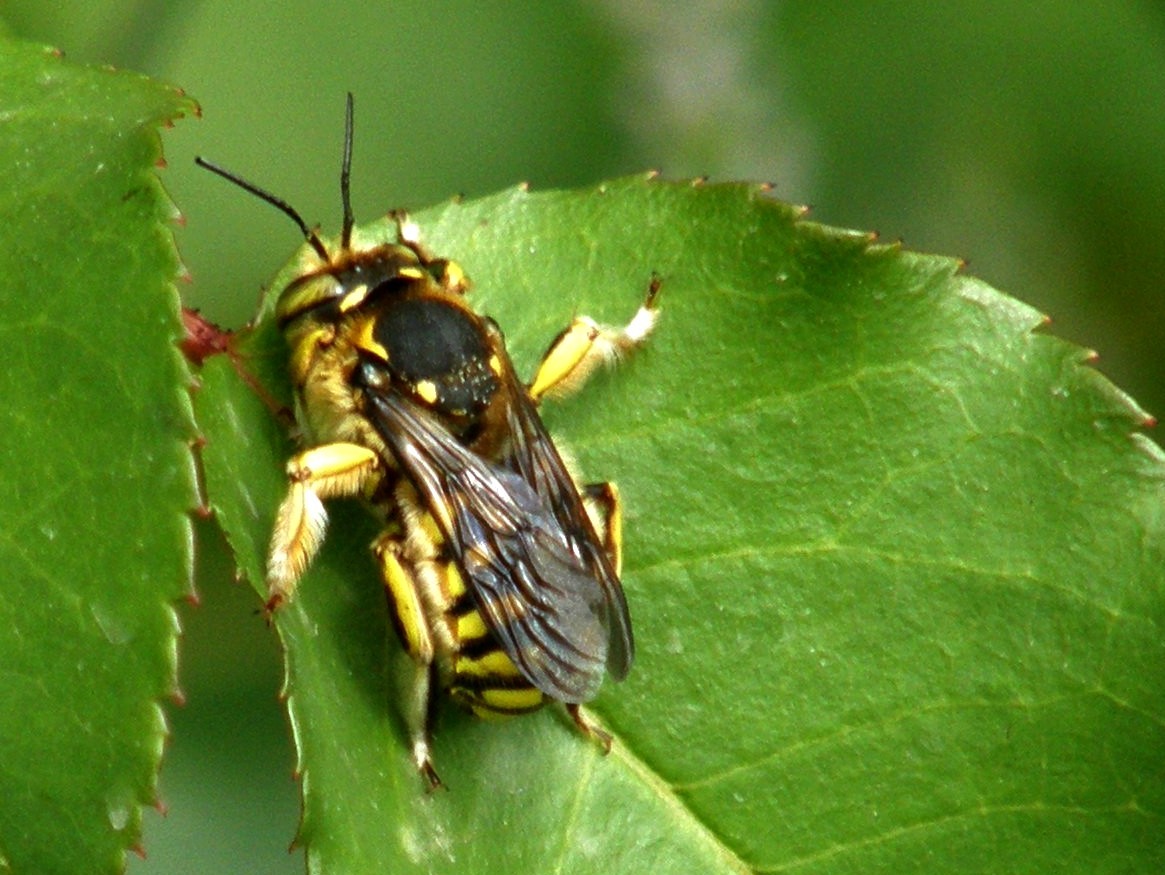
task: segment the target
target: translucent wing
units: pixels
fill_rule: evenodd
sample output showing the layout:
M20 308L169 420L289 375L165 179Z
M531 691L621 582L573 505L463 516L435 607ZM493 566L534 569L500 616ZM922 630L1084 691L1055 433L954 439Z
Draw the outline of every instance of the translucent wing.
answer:
M465 448L429 413L394 391L366 388L369 417L424 500L449 543L486 624L526 678L549 696L570 703L586 702L597 693L606 667L617 680L630 668L632 645L626 606L620 585L583 509L574 485L521 387L515 399L530 410L513 412L513 446L503 463L489 462Z
M511 396L518 400L506 410L512 439L510 452L505 460L506 465L517 471L526 482L532 484L536 493L553 508L556 518L567 532L586 532L590 537L577 539L573 546L602 591L605 610L604 622L609 634L606 668L614 680L622 680L629 672L634 656L634 645L628 608L621 584L602 545L594 535L593 527L578 495L578 491L541 419L522 386L516 385L512 370L508 370L504 378L509 380Z

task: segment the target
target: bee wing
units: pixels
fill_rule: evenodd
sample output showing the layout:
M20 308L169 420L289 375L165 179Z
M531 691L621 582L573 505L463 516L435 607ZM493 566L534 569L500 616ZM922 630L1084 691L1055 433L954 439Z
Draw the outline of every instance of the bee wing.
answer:
M583 506L576 486L524 387L518 384L511 369L503 377L511 381L510 395L517 400L506 410L512 442L506 463L520 474L553 509L562 529L569 533L587 533L587 537L572 538L572 549L582 560L602 592L604 628L608 630L607 670L615 680L622 680L629 672L634 656L634 645L628 608L621 584L606 552L595 535L592 523Z
M461 445L416 404L394 392L369 388L369 416L409 478L419 490L452 549L485 622L525 677L548 696L570 703L589 701L598 692L610 652L626 653L622 639L610 649L611 628L629 629L621 590L618 595L624 612L612 627L613 606L608 601L609 584L595 574L592 555L596 549L617 590L618 582L593 534L589 545L570 533L573 520L562 520L553 501L544 496L519 472L481 458ZM584 533L593 532L586 519Z

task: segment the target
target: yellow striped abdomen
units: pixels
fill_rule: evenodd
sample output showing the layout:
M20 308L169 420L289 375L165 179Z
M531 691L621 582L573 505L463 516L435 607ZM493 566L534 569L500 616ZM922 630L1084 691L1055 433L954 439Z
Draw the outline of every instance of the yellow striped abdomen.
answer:
M450 634L449 675L447 682L450 695L456 702L480 717L503 717L528 713L542 707L546 696L525 678L486 625L470 593L466 590L455 565L446 564L442 576L442 594L445 598L444 621Z

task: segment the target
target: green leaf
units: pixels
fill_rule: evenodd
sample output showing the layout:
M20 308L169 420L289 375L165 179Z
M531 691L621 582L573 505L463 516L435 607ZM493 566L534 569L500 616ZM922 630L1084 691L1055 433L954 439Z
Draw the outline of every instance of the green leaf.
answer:
M1089 367L1085 352L1040 332L1042 316L961 273L955 260L904 252L860 234L819 227L754 187L686 185L634 178L579 192L509 193L414 215L431 250L460 261L474 281L473 302L503 325L520 372L530 374L549 338L579 311L618 324L634 313L655 270L663 277L660 325L645 350L544 415L590 480L615 479L627 504L625 583L637 634L638 661L625 684L608 684L591 709L617 738L606 759L554 709L503 724L478 722L447 706L439 716L434 758L450 790L427 795L410 763L395 705L400 654L366 547L376 527L361 507L335 503L329 542L276 623L286 649L289 704L306 801L301 834L313 872L722 872L1079 871L1154 871L1165 864L1165 556L1162 452L1136 430L1148 422L1137 406ZM237 367L286 400L282 342L266 316L231 359L211 360L196 407L205 436L208 492L244 572L262 593L262 561L291 444ZM295 274L292 264L272 284L276 291ZM365 233L391 235L384 222Z
M0 255L0 335L6 358L0 373L0 515L0 871L54 873L122 871L127 850L139 842L142 804L153 803L165 728L159 698L175 694L176 617L171 602L190 591L190 510L196 502L188 442L193 432L185 368L173 344L181 331L173 281L179 266L167 224L175 215L153 172L161 154L157 128L194 107L176 91L136 75L72 66L47 49L5 41L0 44L0 226L5 230Z

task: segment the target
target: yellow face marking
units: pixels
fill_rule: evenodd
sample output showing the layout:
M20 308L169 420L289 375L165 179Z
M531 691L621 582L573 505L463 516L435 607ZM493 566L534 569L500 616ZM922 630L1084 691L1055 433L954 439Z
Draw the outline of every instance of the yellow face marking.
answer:
M317 304L335 297L337 285L335 279L329 276L312 276L317 269L326 266L319 262L318 254L314 259L317 265L299 275L299 279L293 281L281 295L276 306L276 316L282 320L303 312Z
M343 313L348 311L358 306L364 301L368 294L369 288L367 284L361 284L352 288L341 300L339 304L339 310Z
M397 275L400 277L408 279L422 279L427 275L420 267L409 267L403 267L398 270Z
M426 380L421 380L414 384L414 390L419 397L428 404L434 404L437 400L438 396L437 387L432 381Z
M388 350L374 338L373 333L376 320L369 318L360 323L355 339L355 347L370 352L382 360L387 362L389 358Z
M496 376L500 376L502 371L502 365L499 357L495 354L490 356L488 360L488 366L490 371Z

